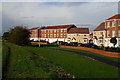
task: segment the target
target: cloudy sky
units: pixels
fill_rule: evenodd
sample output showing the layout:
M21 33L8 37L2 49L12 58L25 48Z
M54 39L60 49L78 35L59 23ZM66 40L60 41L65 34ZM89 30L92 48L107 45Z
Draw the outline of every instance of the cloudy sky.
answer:
M19 25L24 26L28 26L26 27L30 28L38 26L55 25L70 24L74 24L79 27L89 27L91 31L92 30L96 27L102 22L103 22L108 18L118 13L118 2L2 2L2 11L0 8L0 12L2 12L2 31L8 31L10 27L19 26Z

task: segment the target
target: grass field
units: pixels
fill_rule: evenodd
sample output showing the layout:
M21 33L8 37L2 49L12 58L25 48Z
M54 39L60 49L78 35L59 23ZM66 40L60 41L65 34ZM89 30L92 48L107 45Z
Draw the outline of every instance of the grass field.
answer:
M8 78L66 78L64 77L71 78L75 78L73 77L80 78L118 78L119 76L119 69L118 69L115 67L99 62L83 56L76 54L68 52L52 50L44 48L30 47L24 47L15 45L8 43L3 43L3 53L2 51L3 57L3 66L7 63L8 68L7 66L5 71L4 76ZM7 60L8 59L10 60Z
M112 57L106 56L99 54L88 51L77 49L65 48L61 48L61 49L76 51L85 53L95 55L106 58L106 59L110 59L111 60L120 62L120 58ZM54 48L60 49L60 48L61 47L51 47Z
M110 57L99 54L88 51L77 49L65 48L60 48L62 49L75 51L82 52L88 54L96 55L102 57L107 58L105 59L110 59L111 60L120 62L120 58L112 57ZM61 49L59 48L61 47L55 46L51 46L51 48ZM48 44L46 44L41 44L41 46L44 46ZM38 44L33 44L34 46L38 46Z

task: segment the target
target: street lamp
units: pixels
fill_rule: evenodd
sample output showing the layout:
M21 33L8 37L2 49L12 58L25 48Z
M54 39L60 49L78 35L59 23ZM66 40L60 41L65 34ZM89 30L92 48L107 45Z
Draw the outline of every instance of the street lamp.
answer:
M39 36L38 34L39 38L39 48L40 46L40 36L41 36L40 32L40 28L39 27L38 32Z

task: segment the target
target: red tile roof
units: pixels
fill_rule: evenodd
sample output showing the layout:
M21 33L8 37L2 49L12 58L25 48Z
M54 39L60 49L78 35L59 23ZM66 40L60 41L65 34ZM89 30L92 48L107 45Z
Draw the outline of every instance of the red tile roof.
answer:
M107 19L107 20L114 19L120 19L120 14L117 14L113 16Z
M105 30L105 22L104 22L100 24L94 31L98 31Z
M71 28L68 32L68 34L73 33L78 33L85 34L89 34L89 28Z
M35 27L28 30L35 30L41 27Z
M72 26L76 26L74 24L71 24L67 25L60 25L52 26L48 26L42 29L57 29L64 28L68 28Z

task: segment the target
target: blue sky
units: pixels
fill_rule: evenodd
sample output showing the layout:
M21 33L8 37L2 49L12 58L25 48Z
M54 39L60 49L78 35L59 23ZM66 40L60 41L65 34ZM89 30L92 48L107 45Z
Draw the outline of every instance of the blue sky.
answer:
M19 25L26 26L29 28L39 26L51 25L66 24L74 24L79 27L84 27L81 25L87 25L87 27L89 27L91 31L95 28L102 22L103 22L108 18L118 13L118 3L116 2L3 2L2 5L2 22L3 32L6 31L8 31L10 27L18 26Z

